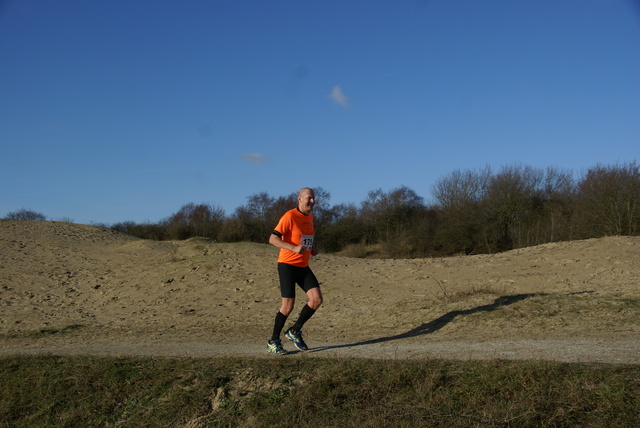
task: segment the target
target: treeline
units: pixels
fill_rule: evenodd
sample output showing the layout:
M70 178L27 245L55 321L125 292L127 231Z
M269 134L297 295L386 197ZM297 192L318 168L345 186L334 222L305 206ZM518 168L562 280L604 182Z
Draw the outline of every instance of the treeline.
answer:
M640 228L640 167L634 162L630 164L592 167L578 180L571 171L554 168L541 169L528 166L506 166L495 172L489 167L478 170L457 170L439 180L432 188L432 200L429 204L413 190L404 186L389 191L373 190L361 204L330 204L330 192L316 187L316 205L314 209L317 242L321 249L330 252L349 251L352 255L363 256L373 249L380 255L391 257L419 257L449 255L461 253L491 253L551 242L617 235L638 235ZM246 204L227 217L221 208L205 204L188 204L166 219L156 224L118 223L111 228L146 239L171 240L202 237L223 242L251 241L265 242L282 214L297 204L296 193L275 198L264 192L249 196Z
M328 252L343 252L353 256L365 256L371 253L385 257L421 257L498 252L545 243L617 235L638 235L640 231L640 168L635 161L628 164L592 167L579 179L570 171L551 167L543 169L520 165L503 167L496 172L491 169L457 170L437 181L432 190L432 198L428 203L413 190L404 186L388 191L374 190L358 205L352 203L331 205L329 191L316 187L316 205L314 209L316 241L321 250ZM227 216L223 209L209 204L186 204L176 213L157 223L124 222L111 225L112 229L145 239L164 240L181 240L193 237L202 237L222 242L250 241L264 243L283 213L297 205L296 193L275 198L263 192L248 197L246 204Z

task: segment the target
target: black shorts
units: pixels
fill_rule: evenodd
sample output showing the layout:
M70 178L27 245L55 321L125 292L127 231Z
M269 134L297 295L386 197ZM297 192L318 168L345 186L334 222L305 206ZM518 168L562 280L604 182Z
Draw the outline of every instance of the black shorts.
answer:
M319 283L309 266L305 267L300 267L294 266L284 263L278 263L278 270L280 282L281 297L286 298L295 298L295 284L298 284L305 292L305 293L314 288L319 287Z

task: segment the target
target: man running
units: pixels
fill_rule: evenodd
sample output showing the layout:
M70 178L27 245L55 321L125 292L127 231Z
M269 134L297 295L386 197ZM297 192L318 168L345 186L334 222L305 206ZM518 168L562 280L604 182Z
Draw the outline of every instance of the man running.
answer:
M303 339L301 330L305 322L310 319L323 302L322 294L317 279L308 264L311 255L316 255L317 251L313 245L314 234L312 209L315 203L315 197L313 189L304 186L298 193L298 207L285 212L269 238L269 243L280 249L278 260L278 269L282 301L279 311L276 315L271 339L267 344L267 351L277 355L284 355L288 353L283 347L280 339L280 335L288 317L293 310L295 301L296 283L307 293L307 302L302 309L296 322L285 332L285 336L292 341L295 347L303 351L309 350Z

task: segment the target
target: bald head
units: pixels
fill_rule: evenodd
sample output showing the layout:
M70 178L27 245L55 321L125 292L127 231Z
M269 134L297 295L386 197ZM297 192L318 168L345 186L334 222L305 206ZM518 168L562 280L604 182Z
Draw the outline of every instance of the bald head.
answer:
M315 195L313 189L308 187L304 187L299 190L298 195L298 209L304 214L309 214L311 211L315 203Z

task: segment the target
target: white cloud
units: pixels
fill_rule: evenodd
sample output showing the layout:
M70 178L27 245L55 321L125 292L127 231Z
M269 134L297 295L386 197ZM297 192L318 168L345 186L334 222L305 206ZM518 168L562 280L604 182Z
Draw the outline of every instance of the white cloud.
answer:
M334 86L329 96L335 103L345 108L349 108L349 102L348 98L342 91L340 87L341 86Z
M247 153L239 157L240 161L243 161L256 164L261 164L266 162L269 160L268 157L264 156L259 153Z

